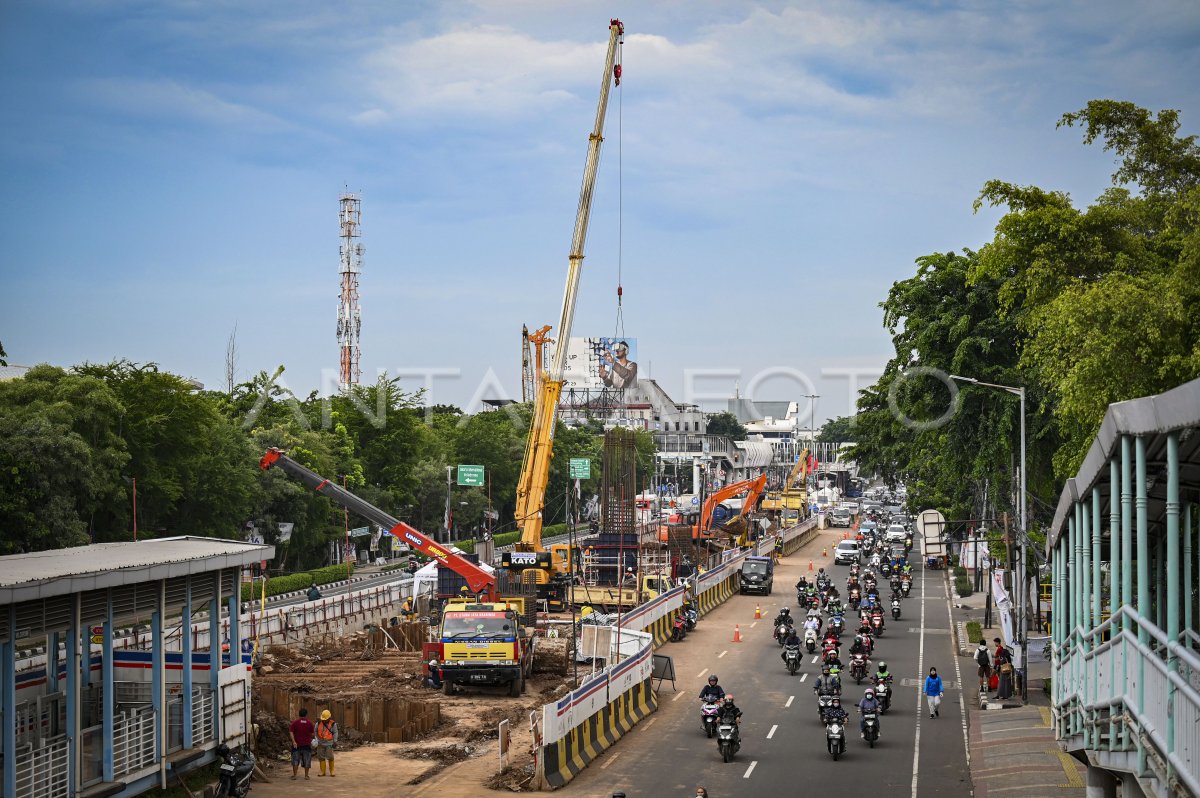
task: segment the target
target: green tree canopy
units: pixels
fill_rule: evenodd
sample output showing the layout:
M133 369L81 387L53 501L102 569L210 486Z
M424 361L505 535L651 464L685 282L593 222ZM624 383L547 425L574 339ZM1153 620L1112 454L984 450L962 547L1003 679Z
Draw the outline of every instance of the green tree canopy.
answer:
M748 432L733 413L725 412L707 414L707 420L706 429L708 434L725 436L737 440L745 440Z

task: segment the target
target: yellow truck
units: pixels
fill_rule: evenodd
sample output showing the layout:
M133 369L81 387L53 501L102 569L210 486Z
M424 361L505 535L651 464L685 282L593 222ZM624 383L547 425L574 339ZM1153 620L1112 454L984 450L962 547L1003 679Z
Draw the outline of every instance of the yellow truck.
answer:
M447 695L453 694L455 685L474 686L507 686L509 695L517 697L525 690L525 681L531 672L534 654L534 640L532 630L523 626L524 601L520 598L478 602L472 599L452 599L443 610L440 637L443 689Z

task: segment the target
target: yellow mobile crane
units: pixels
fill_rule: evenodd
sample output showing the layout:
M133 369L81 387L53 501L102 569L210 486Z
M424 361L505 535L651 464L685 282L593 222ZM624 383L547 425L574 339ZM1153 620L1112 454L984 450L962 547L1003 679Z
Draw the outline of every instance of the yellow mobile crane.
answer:
M610 21L608 46L597 111L591 133L569 257L568 272L554 356L547 372L538 375L532 421L517 489L516 520L523 532L510 559L510 567L533 566L522 571L524 579L543 584L550 580L550 570L560 574L570 574L572 562L568 546L554 547L549 557L537 557L545 551L541 541L544 502L549 474L559 398L562 392L567 352L578 293L607 107L611 85L620 85L621 67L618 61L618 51L623 38L623 25L617 18Z

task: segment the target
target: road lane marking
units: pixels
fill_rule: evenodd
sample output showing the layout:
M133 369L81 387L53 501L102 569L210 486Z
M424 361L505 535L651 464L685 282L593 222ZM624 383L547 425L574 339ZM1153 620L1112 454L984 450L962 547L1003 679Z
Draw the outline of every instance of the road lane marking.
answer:
M772 739L779 725L773 725L770 730L766 736L767 739Z
M917 701L916 722L914 740L913 773L911 789L912 798L918 798L918 783L919 749L922 714L925 710L922 699L923 688L919 687L917 691ZM925 609L926 604L922 603L921 608L921 632L919 645L918 678L924 675ZM923 566L921 573L921 593L925 593L925 581L926 571Z
M806 680L808 674L806 673L804 674L803 674L800 680L801 684L802 683ZM790 704L790 699L789 702Z
M960 712L967 768L967 772L970 772L970 755L966 707L966 691L963 685L959 660L958 651L951 651L960 695ZM953 627L953 620L951 602L948 592L946 598L946 606L949 622Z
M697 674L696 678L698 678L702 677L708 672L708 668L707 667Z
M605 769L611 765L623 752L623 751L618 751L611 756L605 763L600 766L600 769Z
M649 721L645 724L644 729L648 729L658 718L657 714L656 716Z
M672 701L676 701L678 700L686 694L681 692L680 692L671 699Z
M785 708L790 708L794 700L795 696L791 694L791 697L790 695L785 703Z
M751 775L757 764L757 760L751 762L743 777L743 778L748 779Z
M719 659L725 656L728 652L728 650L724 650L719 654L717 658Z
M816 664L818 662L819 656L820 655L814 655L811 661L812 664Z
M754 628L757 624L758 621L754 621L754 622L750 624L749 628Z

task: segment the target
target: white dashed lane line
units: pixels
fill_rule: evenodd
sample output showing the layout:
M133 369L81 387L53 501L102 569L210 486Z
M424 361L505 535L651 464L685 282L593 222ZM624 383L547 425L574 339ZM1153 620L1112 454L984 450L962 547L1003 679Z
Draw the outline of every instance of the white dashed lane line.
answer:
M773 725L770 730L766 736L767 739L772 739L779 725Z
M755 768L757 764L757 760L751 762L743 777L743 778L748 779L751 775Z
M788 697L787 701L785 703L785 708L790 708L794 700L795 696L793 695Z

